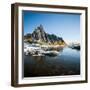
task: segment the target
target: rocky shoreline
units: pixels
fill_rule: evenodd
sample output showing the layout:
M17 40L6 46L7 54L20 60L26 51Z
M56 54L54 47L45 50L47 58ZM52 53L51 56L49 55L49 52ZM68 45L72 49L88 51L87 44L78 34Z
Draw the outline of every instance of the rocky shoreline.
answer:
M61 49L65 46L63 45L59 46L61 45L44 45L34 44L24 43L24 54L26 55L39 56L46 56L44 55L51 56L57 56L58 55L60 50L63 50Z

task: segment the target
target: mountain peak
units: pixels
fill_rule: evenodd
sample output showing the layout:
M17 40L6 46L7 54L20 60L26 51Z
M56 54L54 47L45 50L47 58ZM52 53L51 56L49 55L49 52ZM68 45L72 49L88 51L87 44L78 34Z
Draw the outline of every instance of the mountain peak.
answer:
M36 28L34 31L35 32L45 32L42 24L41 24L37 27Z
M45 41L45 42L49 39L46 39L46 35L47 36L44 30L43 25L39 24L41 25L39 26L34 30L32 34L33 40Z
M39 27L41 29L43 29L43 25L41 23Z
M32 37L30 37L32 40L32 42L41 42L52 43L56 43L54 42L59 43L63 43L65 41L60 37L55 36L57 35L51 34L46 33L44 29L42 24L41 23L38 27L37 26L31 35L30 36ZM25 37L27 37L26 35Z

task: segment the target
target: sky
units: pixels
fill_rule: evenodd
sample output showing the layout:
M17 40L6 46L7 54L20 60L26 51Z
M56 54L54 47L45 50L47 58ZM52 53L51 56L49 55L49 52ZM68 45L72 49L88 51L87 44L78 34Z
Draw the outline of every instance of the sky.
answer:
M23 19L24 35L28 33L32 33L35 29L37 27L41 24L42 24L45 31L46 32L50 34L54 34L60 37L61 37L66 41L72 41L72 42L76 41L80 41L80 14L76 14L64 13L48 13L38 12L26 11L21 12L23 13Z

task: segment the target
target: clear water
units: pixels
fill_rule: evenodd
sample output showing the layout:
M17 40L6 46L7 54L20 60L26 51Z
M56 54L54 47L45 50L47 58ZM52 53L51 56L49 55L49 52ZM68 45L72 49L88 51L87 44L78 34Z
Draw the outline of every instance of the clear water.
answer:
M80 51L78 50L73 49L69 48L64 48L60 51L59 55L53 57L47 56L31 56L27 55L29 56L24 56L24 77L32 77L47 76L56 76L60 75L58 76L62 75L60 76L69 75L80 75Z

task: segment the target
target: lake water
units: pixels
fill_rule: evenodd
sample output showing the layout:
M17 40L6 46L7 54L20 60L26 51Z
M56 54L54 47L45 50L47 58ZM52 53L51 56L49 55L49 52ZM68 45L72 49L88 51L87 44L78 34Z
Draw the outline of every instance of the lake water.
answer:
M60 75L58 76L62 75L60 76L69 75L80 75L80 51L78 50L73 49L69 48L64 48L60 51L59 55L55 56L56 57L44 56L31 56L27 55L29 56L24 56L24 77L32 77L47 76L56 76Z

